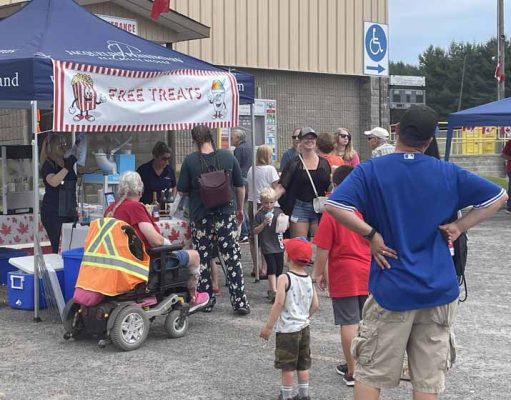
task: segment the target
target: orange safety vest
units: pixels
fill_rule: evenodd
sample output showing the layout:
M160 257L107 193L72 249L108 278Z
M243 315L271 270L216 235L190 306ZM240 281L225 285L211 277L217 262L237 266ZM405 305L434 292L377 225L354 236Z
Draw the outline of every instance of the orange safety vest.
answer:
M150 259L142 245L143 260L141 261L131 253L128 243L128 236L121 228L127 224L114 218L103 218L92 221L85 242L84 254L76 284L76 287L110 296L115 296L132 290L137 284L148 281Z

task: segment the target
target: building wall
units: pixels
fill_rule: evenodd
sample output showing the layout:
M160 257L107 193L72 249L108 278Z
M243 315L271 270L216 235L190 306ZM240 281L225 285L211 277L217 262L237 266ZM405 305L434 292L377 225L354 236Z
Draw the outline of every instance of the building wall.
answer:
M505 166L503 158L499 155L488 155L466 156L450 155L450 161L478 175L496 177L506 177Z
M388 23L388 0L174 0L171 5L173 9L211 27L211 38L179 43L174 46L177 50L219 65L296 71L354 75L361 75L363 67L363 21Z

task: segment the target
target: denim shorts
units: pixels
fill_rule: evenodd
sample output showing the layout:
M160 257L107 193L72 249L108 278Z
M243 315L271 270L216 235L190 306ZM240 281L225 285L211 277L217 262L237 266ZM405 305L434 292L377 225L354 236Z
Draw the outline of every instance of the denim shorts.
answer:
M290 220L295 223L299 222L318 223L320 215L315 212L313 208L313 204L311 200L311 202L306 202L296 199L295 206L294 206Z
M166 259L166 269L168 270L173 269L179 267L185 267L188 265L189 261L189 255L187 251L185 250L176 250L178 251L173 251Z

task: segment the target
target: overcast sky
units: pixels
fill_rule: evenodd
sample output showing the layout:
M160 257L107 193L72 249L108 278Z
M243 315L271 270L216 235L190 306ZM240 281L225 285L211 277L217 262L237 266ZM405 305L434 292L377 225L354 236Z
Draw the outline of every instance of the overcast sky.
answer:
M484 42L496 36L497 26L497 0L389 0L389 56L391 61L401 61L412 64L418 64L418 56L431 45L446 48L453 40L464 42ZM505 31L507 38L511 29L511 1L505 1Z

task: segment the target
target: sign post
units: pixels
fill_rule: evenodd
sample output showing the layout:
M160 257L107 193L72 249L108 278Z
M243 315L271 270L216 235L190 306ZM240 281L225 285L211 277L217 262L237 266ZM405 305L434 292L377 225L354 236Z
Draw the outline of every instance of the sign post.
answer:
M388 69L388 27L387 25L370 22L364 22L364 75L381 76L389 76Z

